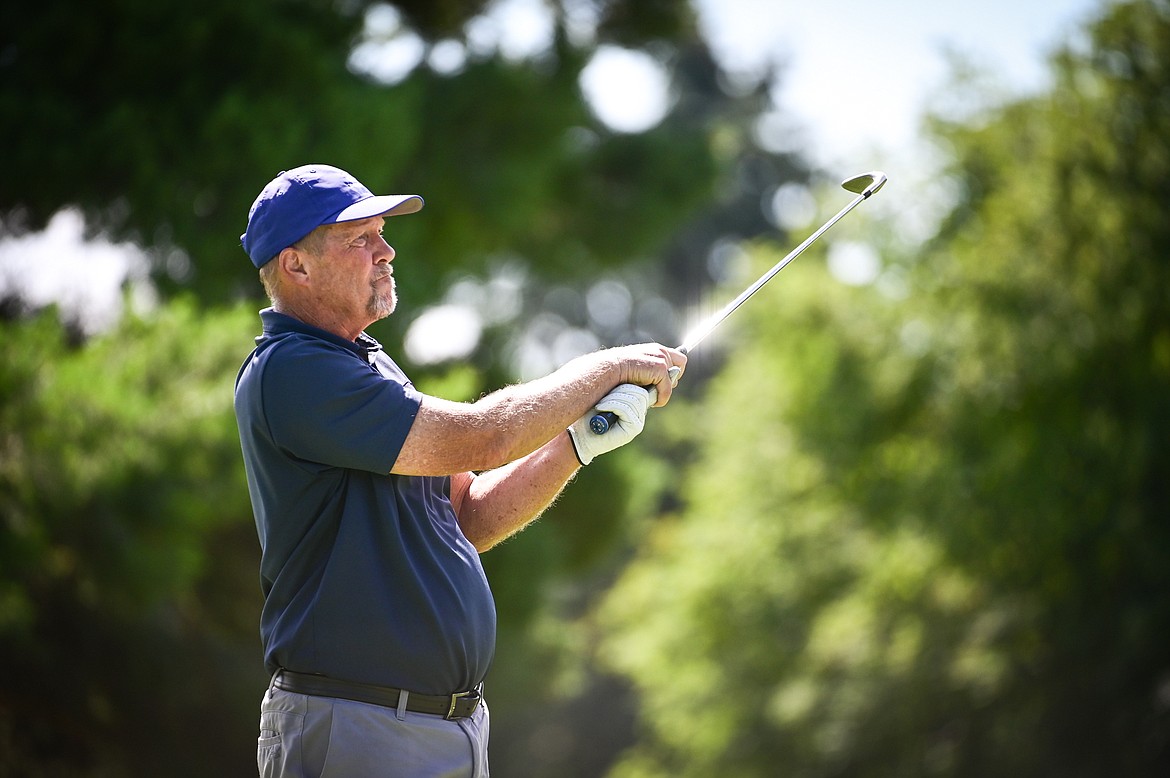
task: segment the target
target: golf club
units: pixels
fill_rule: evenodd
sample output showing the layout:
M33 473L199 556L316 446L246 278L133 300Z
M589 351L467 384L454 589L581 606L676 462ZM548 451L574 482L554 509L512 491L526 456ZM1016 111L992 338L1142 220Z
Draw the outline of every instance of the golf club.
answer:
M881 189L888 177L882 171L871 171L845 180L841 184L842 188L858 195L791 252L721 310L690 332L678 349L686 355L693 349L733 312L845 215L859 204ZM590 421L590 430L596 434L604 434L617 419L611 411L594 414ZM676 382L681 371L678 367L672 367L670 373L672 384ZM652 396L651 404L657 399Z

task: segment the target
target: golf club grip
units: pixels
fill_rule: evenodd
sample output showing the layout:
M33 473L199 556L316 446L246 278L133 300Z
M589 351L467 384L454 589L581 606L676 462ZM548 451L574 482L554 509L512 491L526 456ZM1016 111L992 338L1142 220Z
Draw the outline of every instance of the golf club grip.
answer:
M617 415L609 411L603 411L595 414L591 417L589 425L591 431L595 434L601 435L606 433L618 420ZM677 383L678 377L681 373L681 369L677 366L672 366L669 370L669 375L673 386ZM656 396L650 399L652 405L656 400ZM657 391L652 387L644 387L651 391Z
M589 425L591 431L595 434L602 435L609 431L612 425L616 424L618 420L617 415L609 411L603 411L597 413L591 417Z

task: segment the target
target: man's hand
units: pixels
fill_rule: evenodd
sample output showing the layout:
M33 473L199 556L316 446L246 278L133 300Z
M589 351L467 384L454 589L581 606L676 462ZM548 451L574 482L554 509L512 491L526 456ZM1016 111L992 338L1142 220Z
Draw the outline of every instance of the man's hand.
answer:
M578 459L582 465L587 465L598 455L615 449L627 443L639 434L644 426L646 414L651 403L651 392L642 387L631 384L621 384L599 401L594 409L583 416L568 429ZM599 435L592 433L589 428L589 423L595 412L609 411L617 417L617 421L605 434Z
M679 350L654 343L647 343L630 346L617 347L598 352L599 355L609 355L617 361L619 373L618 383L628 383L658 390L657 394L651 397L651 407L658 407L666 405L670 398L672 390L685 370L687 359L686 355ZM676 368L672 375L671 368Z

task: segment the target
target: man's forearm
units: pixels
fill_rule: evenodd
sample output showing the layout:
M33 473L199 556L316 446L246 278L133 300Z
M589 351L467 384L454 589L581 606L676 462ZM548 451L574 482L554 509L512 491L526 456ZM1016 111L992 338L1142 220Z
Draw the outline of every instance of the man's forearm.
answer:
M580 467L567 431L532 453L505 466L474 476L468 474L452 480L452 502L464 535L482 552L518 532L539 517L555 500Z
M468 471L484 471L516 461L545 445L618 384L655 385L659 405L666 403L672 386L668 371L672 364L685 365L685 355L653 344L613 348L576 358L549 376L499 390L473 403L461 403L425 396L391 472L401 475L447 475Z

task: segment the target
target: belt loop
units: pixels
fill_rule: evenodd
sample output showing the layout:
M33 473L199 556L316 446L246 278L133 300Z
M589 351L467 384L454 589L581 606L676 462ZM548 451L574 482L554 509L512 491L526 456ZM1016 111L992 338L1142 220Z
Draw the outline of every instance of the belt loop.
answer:
M410 693L406 690L400 690L396 712L396 716L399 721L405 721L407 705Z
M275 687L276 681L278 676L283 672L284 668L279 666L276 671L272 675L270 679L270 684L268 685L267 694L270 697Z

